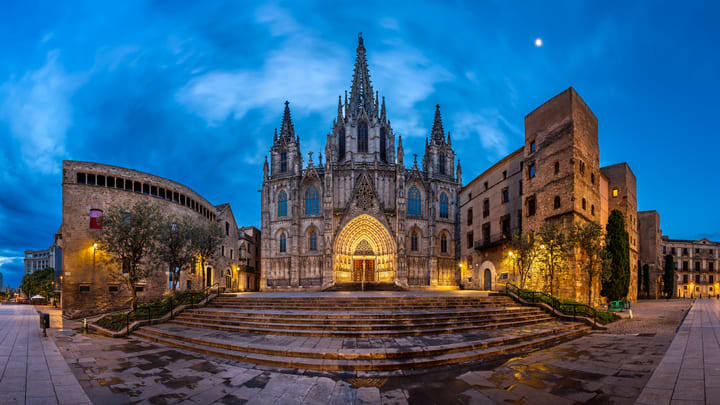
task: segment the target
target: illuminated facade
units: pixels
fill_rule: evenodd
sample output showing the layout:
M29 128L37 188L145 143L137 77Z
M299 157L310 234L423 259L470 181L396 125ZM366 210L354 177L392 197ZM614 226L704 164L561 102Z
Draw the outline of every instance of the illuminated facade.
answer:
M662 236L662 253L672 255L675 268L676 286L676 297L697 298L717 297L720 293L720 281L717 274L720 261L720 243L711 241L704 238L696 241L690 240L671 239L666 236Z
M459 279L455 255L457 224L456 202L460 179L460 168L455 166L455 156L449 135L444 134L439 106L436 106L434 122L420 167L415 157L410 169L404 166L402 139L397 142L387 116L385 102L372 89L363 40L360 36L350 94L338 100L337 116L326 142L324 162L321 154L315 163L310 152L307 163L303 162L299 138L296 134L287 101L279 134L275 133L273 145L264 166L262 197L261 289L322 289L347 283L385 283L407 288L419 288L435 286L457 286Z

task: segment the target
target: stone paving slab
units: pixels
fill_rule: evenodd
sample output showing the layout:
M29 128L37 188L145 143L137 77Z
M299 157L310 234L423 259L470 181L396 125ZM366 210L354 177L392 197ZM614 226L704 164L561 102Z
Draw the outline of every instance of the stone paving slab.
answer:
M681 403L720 404L720 327L720 299L697 299L691 308L659 365L656 369L636 402L641 405L655 405Z
M43 337L39 325L38 315L34 307L29 305L0 305L0 404L48 404L73 405L92 404L65 361L51 337Z

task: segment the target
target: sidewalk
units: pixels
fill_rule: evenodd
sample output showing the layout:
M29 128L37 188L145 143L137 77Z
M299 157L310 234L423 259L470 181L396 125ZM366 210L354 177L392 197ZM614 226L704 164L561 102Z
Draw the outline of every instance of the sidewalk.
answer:
M645 405L656 405L681 403L686 404L720 404L720 299L698 299L692 307L669 348L635 403Z
M56 346L51 337L42 337L37 312L32 305L0 305L0 404L16 404L23 405L40 404L79 405L91 403Z

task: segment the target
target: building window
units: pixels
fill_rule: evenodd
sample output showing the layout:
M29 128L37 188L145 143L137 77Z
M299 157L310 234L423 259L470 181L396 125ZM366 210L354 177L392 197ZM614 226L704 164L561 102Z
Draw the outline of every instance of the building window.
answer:
M367 122L363 121L358 125L358 152L363 153L368 152L368 126Z
M148 184L143 184L142 186L143 194L149 194L150 192L150 188Z
M509 191L507 187L502 190L502 203L507 203L509 200Z
M585 163L582 161L580 161L579 164L579 169L581 174L584 174L585 170Z
M411 234L411 251L418 251L418 232L414 230L413 230Z
M229 236L229 231L230 227L229 226L229 222L226 221L225 224L226 236Z
M664 245L663 244L662 249L663 254L666 254L666 246Z
M83 173L77 173L77 175L76 179L77 184L86 184L86 175Z
M88 174L87 177L87 184L91 185L95 185L95 175L93 174Z
M88 285L82 285L80 286L79 287L79 291L82 292L90 292L90 286Z
M508 237L512 236L511 233L511 218L510 214L504 216L501 220L501 226L502 232L504 237Z
M707 276L709 277L708 281L710 282L708 283L712 283L710 284L714 283L714 276L712 275Z
M687 248L683 248L682 251L683 256L687 256L688 254L688 252Z
M125 182L125 188L123 188L127 191L132 191L133 189L133 181L128 179L126 179Z
M683 261L683 270L686 271L687 271L689 267L688 265L688 261Z
M115 186L115 178L111 176L107 176L106 181L106 186L109 187L114 188Z
M472 225L473 221L473 212L472 208L468 208L467 213L467 225Z
M490 206L489 199L485 199L484 201L483 199L483 218L488 217L489 215Z
M488 183L486 180L484 183L484 190L486 191L488 188Z
M484 223L482 226L482 230L483 244L489 244L491 240L490 233L491 235L491 227L490 223Z
M595 177L594 173L592 174L591 175L591 184L595 184Z
M385 127L380 127L380 158L382 162L387 162L386 131ZM441 154L441 174L445 174L444 163L444 155Z
M594 216L595 214L595 209L594 205L591 205L591 215Z
M136 293L141 292L145 291L144 290L144 286L135 286L135 291Z
M448 198L446 193L442 192L440 195L440 211L440 217L443 218L448 218L449 216L449 205Z
M559 209L561 206L561 200L559 196L555 196L554 199L554 209Z
M439 156L439 172L441 175L445 175L446 173L446 161L445 154L441 152Z
M285 151L281 151L280 154L280 172L283 173L287 171L287 152Z
M683 276L683 283L686 284L688 283L688 276L689 275L685 274Z
M91 209L89 214L90 216L90 229L102 229L102 227L103 211L98 209Z
M345 132L343 127L340 127L338 131L338 160L340 161L344 160L346 147L345 142Z
M535 165L536 164L532 163L528 165L528 178L534 178L535 176Z
M223 256L224 258L225 254L225 249L224 245L222 246L221 247L221 256Z
M286 251L286 236L284 232L281 232L279 240L280 247L279 248L280 253L285 253Z
M408 215L415 215L420 216L422 212L421 209L421 196L419 191L417 187L413 186L409 189L408 197L409 201L408 206Z
M619 192L617 188L613 188L612 191L612 197L618 197Z
M529 197L526 201L527 201L527 204L528 216L532 216L535 215L536 211L536 200L534 196L533 197Z
M141 193L141 183L136 181L134 182L133 191L137 193Z
M521 179L518 184L519 184L519 195L522 196L523 194L523 184Z
M441 237L441 253L447 253L447 238L446 234L442 234Z
M555 175L559 174L560 169L560 165L559 162L556 161L554 164L554 173Z
M287 196L285 192L281 191L278 195L278 217L286 217L287 215Z
M585 210L586 210L586 207L587 203L585 198L583 198L582 201L581 206L582 204L582 209Z
M695 275L695 283L700 283L700 275Z
M708 270L711 272L715 271L714 270L714 262L708 262Z
M700 271L701 269L701 265L699 261L696 261L695 264L695 269L696 271Z
M111 294L112 293L118 292L119 289L117 285L112 285L108 286L108 290Z
M309 250L312 251L317 251L317 233L314 229L310 232L309 239Z
M507 170L503 171L503 179L506 179L507 177Z
M319 215L319 194L317 188L312 185L306 189L305 194L305 215Z
M536 144L534 140L532 142L531 140L530 147L530 151L531 153L535 152L536 148Z
M473 232L471 231L466 234L467 243L467 247L470 249L473 248L474 239Z
M97 178L97 185L100 186L104 186L106 185L105 180L105 176L102 175L98 175Z

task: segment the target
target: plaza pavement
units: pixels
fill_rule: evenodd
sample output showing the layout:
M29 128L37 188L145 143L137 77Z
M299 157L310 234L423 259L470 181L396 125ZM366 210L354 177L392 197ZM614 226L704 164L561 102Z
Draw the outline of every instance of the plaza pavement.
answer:
M646 385L636 404L649 405L680 404L692 405L711 404L720 404L720 299L697 299L687 315L659 365Z
M52 337L43 337L39 325L39 318L34 307L30 305L0 305L0 405L29 405L33 404L52 405L73 405L92 404L60 353Z

